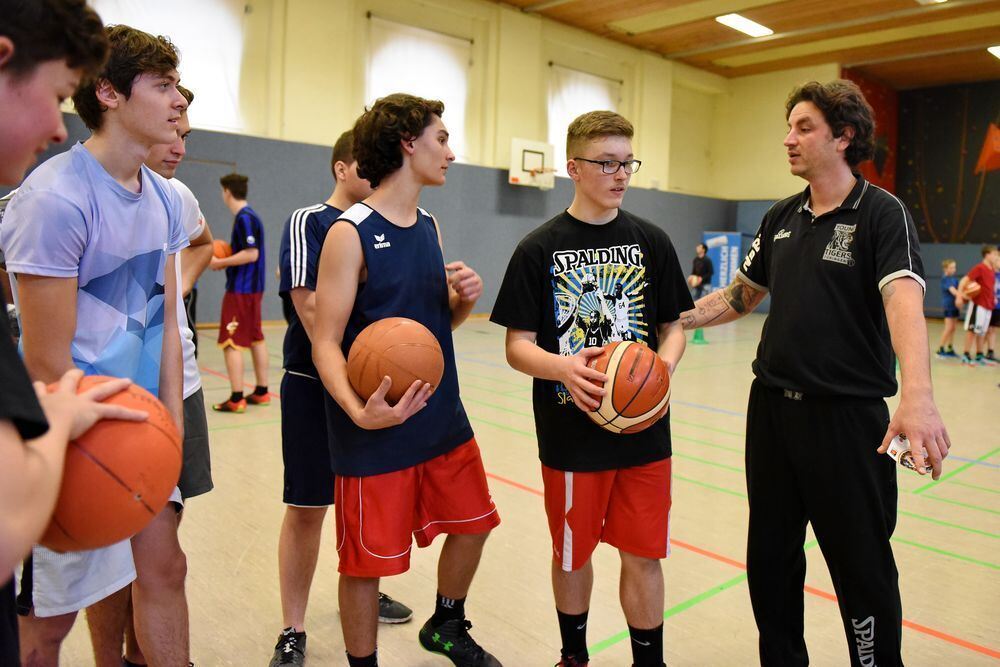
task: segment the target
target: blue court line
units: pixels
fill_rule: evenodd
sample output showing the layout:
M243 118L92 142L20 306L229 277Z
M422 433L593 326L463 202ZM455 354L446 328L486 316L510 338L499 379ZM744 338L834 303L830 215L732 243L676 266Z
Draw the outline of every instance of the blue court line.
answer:
M982 466L992 468L1000 468L1000 464L991 463L974 459L959 456L955 455L949 453L946 461L951 460L955 460L964 462L971 463Z

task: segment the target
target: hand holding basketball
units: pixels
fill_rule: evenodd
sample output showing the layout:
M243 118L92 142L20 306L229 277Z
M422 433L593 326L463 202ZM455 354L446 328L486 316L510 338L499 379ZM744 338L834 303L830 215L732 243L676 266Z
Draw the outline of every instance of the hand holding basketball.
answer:
M389 376L385 376L379 386L369 398L362 409L350 415L352 420L361 428L367 430L374 430L392 427L401 424L425 406L433 390L433 386L419 380L414 381L399 400L392 406L385 400L393 382Z
M76 439L87 431L97 422L103 419L114 419L128 421L145 421L148 417L148 413L109 403L102 402L128 388L132 384L130 379L116 379L93 386L78 394L78 387L84 374L80 369L73 369L64 374L50 391L43 382L34 383L35 390L47 419L52 424L69 422L69 440Z
M560 357L561 368L559 379L570 393L577 407L584 412L588 412L597 409L605 392L603 388L595 383L604 383L608 380L605 374L590 367L589 363L591 359L603 353L603 348L599 347L582 348L576 355Z
M892 417L882 442L877 451L881 454L887 451L893 438L900 433L905 433L911 445L911 453L916 470L923 475L927 466L932 467L932 479L937 480L941 476L943 460L948 454L951 445L949 436L932 398L928 395L914 399L910 397L901 397L899 405Z
M483 289L483 282L480 276L476 272L461 261L456 261L447 264L445 267L449 274L448 279L449 284L463 302L475 302L481 296Z

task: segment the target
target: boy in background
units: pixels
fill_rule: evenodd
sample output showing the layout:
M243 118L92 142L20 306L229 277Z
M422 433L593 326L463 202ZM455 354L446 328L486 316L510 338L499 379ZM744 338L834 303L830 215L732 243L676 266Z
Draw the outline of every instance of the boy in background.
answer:
M958 292L959 279L956 275L957 266L954 259L944 259L941 264L943 273L941 283L944 326L938 350L936 354L939 358L958 358L953 348L953 341L959 312L956 306L956 299Z

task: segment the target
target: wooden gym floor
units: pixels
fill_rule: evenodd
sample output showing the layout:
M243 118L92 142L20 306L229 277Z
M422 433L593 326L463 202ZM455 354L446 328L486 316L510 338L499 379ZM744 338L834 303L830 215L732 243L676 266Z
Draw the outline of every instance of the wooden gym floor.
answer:
M753 315L729 327L707 330L708 345L690 345L674 378L672 413L674 452L672 554L663 564L666 579L665 650L669 666L728 666L757 665L756 633L748 597L744 565L747 510L744 479L743 432L752 361L764 316ZM954 446L940 482L899 469L899 522L893 539L904 605L904 656L908 666L1000 665L1000 543L1000 368L972 368L933 359L935 394ZM215 491L190 501L180 533L189 564L188 586L193 658L200 667L266 665L281 625L277 572L277 539L283 512L279 405L249 408L244 415L209 413ZM550 548L541 497L541 481L531 413L530 380L505 364L502 329L476 318L455 333L463 400L475 429L503 523L491 536L467 605L473 635L508 667L548 666L557 661L560 642L549 582ZM419 649L415 633L433 610L438 540L428 549L414 551L410 573L382 581L381 589L415 609L414 622L380 629L381 665L445 667L449 661ZM618 558L613 549L601 544L594 556L596 577L588 637L594 667L629 665L632 657L617 592ZM335 538L329 515L307 616L308 663L315 666L345 664L338 616ZM810 534L807 538L806 636L813 665L847 665L847 648L825 563ZM220 401L229 393L222 357L211 330L202 332L201 362L207 403ZM63 665L93 665L82 617L63 648ZM283 326L265 328L272 362L270 387L279 391ZM931 321L930 338L935 345L941 324Z

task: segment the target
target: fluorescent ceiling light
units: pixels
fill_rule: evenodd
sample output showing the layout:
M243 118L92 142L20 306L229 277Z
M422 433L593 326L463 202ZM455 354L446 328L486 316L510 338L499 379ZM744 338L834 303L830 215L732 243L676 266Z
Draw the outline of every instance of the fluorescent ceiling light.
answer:
M752 37L760 37L773 34L773 30L735 13L732 13L716 17L716 21L722 24L751 36Z
M928 5L941 4L949 0L916 0L917 3L923 5Z
M993 46L988 48L987 51L997 58L1000 58L1000 45L996 45L998 46Z

